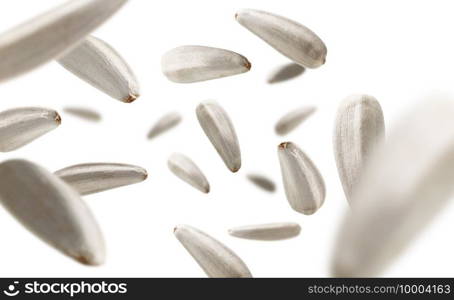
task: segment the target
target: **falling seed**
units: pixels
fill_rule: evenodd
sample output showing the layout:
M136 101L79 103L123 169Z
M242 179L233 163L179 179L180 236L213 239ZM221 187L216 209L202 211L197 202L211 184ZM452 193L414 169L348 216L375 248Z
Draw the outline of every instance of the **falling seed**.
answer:
M276 190L276 186L274 182L270 179L262 175L256 174L248 174L247 177L249 180L257 186L269 192L273 192Z
M21 224L45 242L67 255L84 264L91 265L99 265L104 262L105 254L105 248L103 238L97 223L90 211L76 192L55 175L30 162L22 160L10 160L0 164L0 202Z
M93 110L88 108L78 107L67 107L63 109L65 113L67 113L83 119L86 120L94 122L99 122L101 119L101 115L97 112Z
M195 163L191 159L184 155L179 153L174 153L169 157L168 162L168 166L171 171L178 177L192 186L204 193L209 193L210 189L209 183L205 176Z
M243 277L250 278L252 276L248 268L242 260L231 250L215 239L203 232L197 229L187 225L180 225L174 228L174 233L176 237L196 261L209 277L216 278L234 278Z
M268 80L268 83L271 84L283 82L297 77L304 73L305 69L304 67L298 64L294 63L290 63L282 66L277 69L277 70L273 72Z
M327 49L324 43L316 34L306 27L296 22L281 16L259 10L245 9L236 14L236 20L243 26L266 42L282 54L297 63L308 68L316 68L324 64L327 53Z
M0 35L0 81L20 75L62 55L74 47L92 31L103 23L120 8L124 5L127 0L72 0L30 20Z
M180 114L176 112L170 112L159 119L156 123L151 129L148 134L148 139L151 139L167 131L176 126L181 122L182 118Z
M271 224L250 225L233 228L228 231L230 235L237 237L246 239L259 240L270 241L287 239L295 237L299 235L301 228L299 224L295 223L269 223Z
M91 36L89 36L75 48L58 60L61 65L81 79L107 94L113 98L126 103L130 103L139 97L139 84L132 70L123 58L111 46L101 39Z
M353 192L361 176L364 166L373 150L383 141L385 128L383 113L379 103L374 97L366 95L351 95L344 100L339 106L336 120L333 140L335 157L339 174L347 200L352 204Z
M162 58L161 64L164 75L171 81L179 83L190 83L220 78L244 73L249 71L251 67L250 62L243 56L237 53L227 50L216 48L201 46L181 46L167 52Z
M68 167L55 172L56 175L58 176L71 186L82 195L86 195L137 183L144 181L148 175L146 170L140 167L132 165L113 163L89 163L85 164L81 164Z
M323 205L325 197L325 187L324 182L317 168L307 155L297 146L293 143L289 142L279 144L278 153L281 169L284 186L287 199L292 208L296 211L306 215L310 215L314 213Z
M18 108L8 110L0 113L0 152L7 152L15 150L31 142L39 137L56 128L61 124L61 120L60 116L56 111L44 108L28 107Z
M277 123L275 129L276 134L281 135L281 136L287 134L293 130L297 127L308 118L316 111L316 107L312 106L306 106L292 111L284 115Z
M345 218L338 235L332 263L332 271L335 276L350 277L371 277L378 276L408 247L411 242L445 206L454 192L454 102L452 96L438 95L427 98L423 103L415 104L411 111L399 118L389 133L385 142L374 152L365 168L361 179L355 191L353 200L355 204Z
M232 123L225 110L215 102L206 101L198 105L196 111L197 117L202 128L209 139L223 160L226 166L233 172L237 172L241 166L241 155L238 140Z

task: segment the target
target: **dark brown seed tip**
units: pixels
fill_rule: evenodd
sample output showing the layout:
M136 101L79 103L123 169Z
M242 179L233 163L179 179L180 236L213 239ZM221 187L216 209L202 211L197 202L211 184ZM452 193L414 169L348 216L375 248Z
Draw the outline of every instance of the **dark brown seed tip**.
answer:
M241 167L241 164L237 166L233 166L232 168L229 168L232 173L235 173L239 171Z
M57 124L60 125L62 121L61 118L61 117L56 111L55 113L55 117L54 119Z
M246 59L245 58L246 62L245 60L245 65L244 66L249 70L250 70L252 66L250 62Z
M279 144L278 148L279 150L283 150L287 148L291 143L292 142L284 142L280 144Z
M204 193L208 194L210 191L210 186L209 185L205 187L204 192Z
M96 266L99 265L95 263L86 257L81 255L82 256L73 256L74 259L84 265L94 267L92 266Z
M134 94L130 95L122 101L126 103L131 103L135 101L139 96L140 98L140 95L139 94L135 95Z

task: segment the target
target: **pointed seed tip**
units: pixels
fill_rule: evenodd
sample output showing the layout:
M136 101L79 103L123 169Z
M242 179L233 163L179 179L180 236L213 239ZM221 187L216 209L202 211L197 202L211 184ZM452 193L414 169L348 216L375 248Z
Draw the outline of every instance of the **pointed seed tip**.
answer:
M98 266L103 264L103 261L100 261L92 260L83 255L79 255L81 256L73 256L74 259L80 263L84 265L94 267L94 266Z
M236 173L240 170L241 166L242 165L238 166L235 166L231 168L230 167L231 172Z
M139 96L140 98L140 95L138 94L130 94L128 97L123 100L123 102L127 103L131 103L135 101Z
M62 121L61 118L61 116L57 113L59 112L55 112L55 117L54 119L57 125L60 125Z
M252 65L249 60L246 59L244 67L245 66L249 71L251 69Z
M290 144L290 142L284 142L280 144L279 143L278 149L282 149L282 150L287 148Z

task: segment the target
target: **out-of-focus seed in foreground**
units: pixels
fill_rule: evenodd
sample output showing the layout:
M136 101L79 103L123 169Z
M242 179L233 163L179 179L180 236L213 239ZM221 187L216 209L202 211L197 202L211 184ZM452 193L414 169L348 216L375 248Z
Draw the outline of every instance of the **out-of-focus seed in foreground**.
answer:
M278 147L278 153L281 169L283 182L287 199L291 207L296 211L306 215L312 215L323 205L325 198L325 184L317 168L307 155L296 145L290 142L283 142Z
M104 22L127 2L127 0L73 0L67 2L16 27L0 35L0 82L31 70L69 51L74 47L90 33Z
M203 46L181 46L167 52L162 58L161 64L164 75L170 80L177 83L190 83L220 78L239 74L247 72L251 69L251 63L243 56L237 53L227 50Z
M30 162L22 160L10 160L0 164L0 202L21 224L45 242L67 255L84 264L91 265L98 265L103 263L105 258L105 247L103 237L96 221L88 208L76 192L58 177L40 167Z
M324 43L316 34L306 27L290 19L267 12L250 9L245 9L238 12L235 16L237 21L251 32L255 34L285 56L297 63L308 68L317 68L325 63L327 53L327 49Z
M176 237L196 261L209 277L216 278L250 278L252 276L248 268L245 264L234 252L218 241L205 233L193 227L186 225L180 225L174 228L174 233Z
M205 101L197 106L196 111L197 117L201 127L230 171L237 172L241 166L241 154L238 139L232 123L229 117L224 109L214 101Z
M347 214L341 226L333 252L332 267L332 275L343 277L362 277L379 276L407 247L410 243L444 207L454 192L454 96L434 95L413 107L410 112L402 115L388 133L386 141L372 156L354 193L352 211Z
M385 127L383 113L380 104L374 97L367 95L351 95L342 101L338 108L333 138L334 154L340 179L347 199L352 206L352 199L354 190L362 174L363 168L372 152L383 141L385 133Z

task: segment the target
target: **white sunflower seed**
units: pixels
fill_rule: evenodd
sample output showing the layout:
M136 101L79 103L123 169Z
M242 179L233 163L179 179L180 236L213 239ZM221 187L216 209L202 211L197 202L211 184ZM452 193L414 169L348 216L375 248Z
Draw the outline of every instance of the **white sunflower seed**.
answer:
M179 153L174 153L169 157L168 162L168 166L171 171L178 177L192 186L197 189L204 193L209 193L210 189L209 183L205 176L195 163L191 159L184 155Z
M287 199L292 208L296 211L306 215L310 215L314 213L323 205L325 197L325 187L324 182L318 170L312 161L304 154L300 148L293 143L289 142L279 144L278 153L281 169L284 186Z
M76 192L55 175L30 162L22 160L10 160L0 164L0 200L3 206L25 227L45 242L67 255L84 264L91 265L98 265L104 263L105 253L105 248L102 234L92 214Z
M203 46L181 46L167 52L162 58L161 64L164 75L171 81L179 83L190 83L220 78L244 73L250 70L251 66L250 62L243 56L237 53L227 50Z
M413 108L412 112L402 115L389 133L385 142L372 154L354 194L354 205L350 213L345 218L338 235L332 263L332 271L335 276L350 277L360 276L365 277L379 276L405 249L410 243L444 207L454 192L454 102L452 96L438 95L429 98Z
M226 166L233 172L237 172L241 166L241 155L238 140L232 123L225 110L215 102L206 101L198 105L196 112L199 123L207 136L223 160Z
M111 46L101 39L89 35L85 40L81 42L78 46L62 57L58 61L63 67L91 85L107 94L113 98L129 104L139 97L139 84L132 70L123 58Z
M351 95L344 100L338 108L333 140L335 157L339 174L347 200L352 204L352 199L354 188L356 187L362 173L364 166L373 150L383 141L385 129L383 113L379 103L374 97L366 95Z
M287 134L293 130L297 127L308 118L316 111L316 107L312 106L307 106L291 111L283 116L275 125L275 132L279 135L283 135Z
M19 148L29 143L48 132L56 128L61 124L61 120L60 116L56 111L44 108L26 107L22 108L11 109L0 113L0 152L8 152Z
M269 192L273 192L276 190L276 186L274 182L270 179L262 175L256 174L248 174L247 177L249 180L257 186Z
M141 182L145 180L148 175L146 170L140 167L132 165L113 163L89 163L85 164L81 164L68 167L55 172L55 174L71 186L82 195L86 195L95 193Z
M174 233L176 237L196 261L208 276L213 278L238 277L253 277L245 264L234 252L218 241L205 233L197 229L187 225L180 225L174 228Z
M66 3L32 19L0 35L0 81L17 76L33 69L46 62L56 58L75 46L88 34L99 26L120 8L128 0L73 0Z
M282 66L272 73L268 81L269 84L279 83L293 79L299 76L305 72L305 68L302 66L298 64L294 63L290 63Z
M262 39L282 54L297 63L309 68L316 68L324 64L327 53L327 49L324 43L316 34L306 27L294 21L287 18L263 11L248 9L244 9L237 13L235 17L238 22L250 31Z
M299 224L295 223L268 223L270 224L250 225L238 227L233 228L228 231L230 235L241 238L248 239L270 241L288 239L299 235L301 228Z
M63 109L65 113L67 113L86 120L90 121L97 122L101 120L101 115L97 112L93 110L88 108L78 107L67 107Z
M170 112L159 119L149 132L147 138L151 139L163 133L176 126L181 122L182 118L180 114L176 112Z

